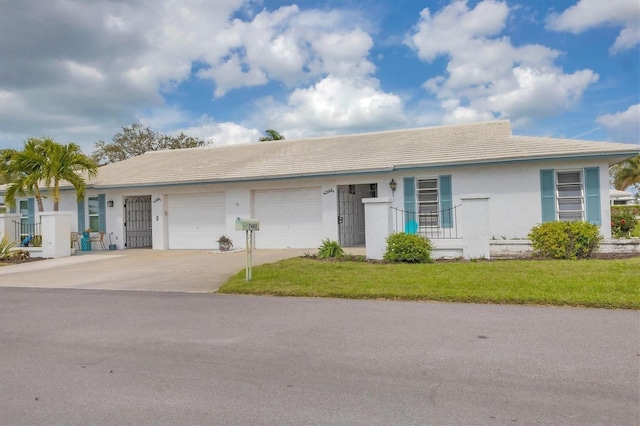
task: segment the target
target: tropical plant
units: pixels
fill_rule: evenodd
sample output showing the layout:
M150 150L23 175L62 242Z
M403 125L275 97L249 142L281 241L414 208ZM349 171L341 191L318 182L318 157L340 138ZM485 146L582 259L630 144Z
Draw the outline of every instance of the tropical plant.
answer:
M53 210L58 211L60 196L60 182L64 180L68 182L75 188L78 200L83 199L86 187L85 176L92 179L97 173L97 164L90 158L83 154L79 146L73 143L62 145L49 138L31 138L26 141L22 151L13 150L8 154L3 154L2 169L2 174L14 178L7 188L5 195L5 202L10 205L15 205L15 199L17 195L33 194L37 201L39 211L44 211L40 185L51 190L53 201Z
M383 259L390 262L423 263L427 263L431 261L431 256L432 244L428 239L419 235L404 233L395 233L388 236L386 240L387 245L385 253L383 255Z
M184 133L174 136L166 135L152 130L148 127L143 127L140 123L135 123L130 126L122 128L122 132L117 133L109 143L101 140L94 144L95 150L91 157L100 165L121 161L134 156L140 155L148 151L155 151L169 149L177 149L201 147L205 144L204 140L185 135Z
M227 251L233 247L233 243L231 239L226 235L222 234L216 242L218 243L220 251Z
M321 245L318 249L317 257L322 259L329 258L339 258L344 255L344 251L338 242L327 239L323 239Z
M264 131L265 135L266 136L260 137L259 141L270 141L283 140L285 139L284 135L281 134L277 131L272 129L268 129Z
M16 245L16 243L11 241L5 236L4 235L0 241L0 260L8 260L11 258L11 254L13 250Z
M44 211L41 192L39 185L42 178L42 173L46 159L43 140L38 138L30 138L24 144L22 151L11 149L3 150L0 165L3 178L10 183L5 194L5 201L9 206L14 206L16 196L24 196L28 194L33 194L37 202L39 211Z
M614 187L619 190L623 190L631 186L636 186L636 188L640 190L640 153L638 155L612 167L611 171Z

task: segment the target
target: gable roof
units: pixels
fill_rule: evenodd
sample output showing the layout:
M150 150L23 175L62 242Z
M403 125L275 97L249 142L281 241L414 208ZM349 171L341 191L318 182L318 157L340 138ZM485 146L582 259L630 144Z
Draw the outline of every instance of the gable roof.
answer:
M539 137L513 136L509 121L492 121L479 123L366 133L295 140L278 141L209 148L197 148L149 152L120 162L100 167L98 175L88 186L101 187L141 186L184 183L238 181L391 171L408 168L463 165L534 160L605 157L611 164L640 153L640 147L629 144L598 142Z

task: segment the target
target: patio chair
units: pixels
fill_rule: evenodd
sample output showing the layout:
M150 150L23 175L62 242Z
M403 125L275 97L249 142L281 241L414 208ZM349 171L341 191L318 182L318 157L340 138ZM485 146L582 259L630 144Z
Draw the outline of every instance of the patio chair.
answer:
M100 243L102 250L106 250L106 248L104 242L104 235L107 233L105 232L101 231L97 234L95 234L90 237L90 239L91 243L95 242Z
M77 232L71 232L70 238L71 242L71 246L73 246L75 244L77 246L77 250L80 251L80 234Z

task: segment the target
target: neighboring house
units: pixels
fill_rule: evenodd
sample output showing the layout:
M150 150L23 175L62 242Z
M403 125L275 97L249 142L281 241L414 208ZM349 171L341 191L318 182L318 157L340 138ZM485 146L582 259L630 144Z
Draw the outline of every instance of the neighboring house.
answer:
M630 192L613 189L609 190L611 205L632 205L636 203L636 199Z
M456 216L445 215L441 211L457 206L465 196L478 193L488 197L490 234L498 239L524 239L534 224L556 220L585 220L598 224L604 237L610 235L608 167L640 153L638 145L512 135L509 121L493 121L480 123L218 147L149 152L134 158L101 167L97 177L88 183L86 198L79 204L70 188L62 194L60 210L74 211L71 230L104 230L118 248L149 247L156 249L214 249L219 235L228 234L238 247L244 247L244 233L235 231L234 224L237 217L251 217L260 220L260 229L254 236L255 248L315 248L326 238L339 241L345 246L364 245L365 230L364 198L389 197L397 210L394 229L436 233L458 227ZM27 221L37 217L32 197L19 200L19 210Z

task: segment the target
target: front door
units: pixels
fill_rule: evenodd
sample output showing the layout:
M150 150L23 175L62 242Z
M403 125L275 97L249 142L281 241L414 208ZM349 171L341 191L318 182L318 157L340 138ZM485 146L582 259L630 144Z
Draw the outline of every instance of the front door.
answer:
M338 185L338 212L339 240L340 246L347 247L361 246L365 245L365 220L363 198L372 198L377 197L377 184L342 185Z
M143 248L152 247L152 225L151 202L151 195L146 196L129 196L125 197L124 212L125 224L125 247L130 248Z

